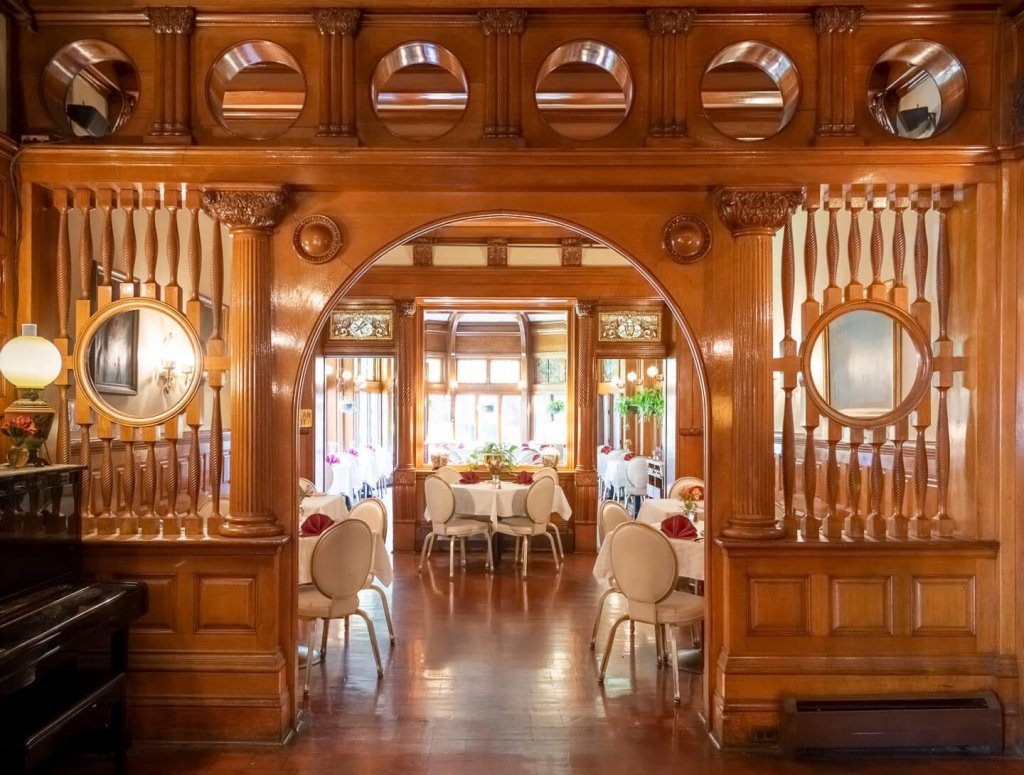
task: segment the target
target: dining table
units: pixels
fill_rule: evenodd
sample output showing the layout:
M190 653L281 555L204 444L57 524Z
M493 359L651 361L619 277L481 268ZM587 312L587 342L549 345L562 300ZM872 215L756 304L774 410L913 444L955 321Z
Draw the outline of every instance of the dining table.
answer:
M636 519L637 521L658 526L665 518L678 514L685 514L686 510L682 500L675 498L645 498L641 503ZM694 501L694 523L702 522L704 507L704 501Z
M500 518L526 515L526 495L531 485L502 480L499 487L490 481L476 483L455 483L451 485L455 496L455 513L461 516L472 515L488 518L494 528ZM573 512L561 486L555 485L552 511L568 521Z
M348 511L344 497L338 494L326 493L317 493L303 498L300 502L300 521L313 514L318 513L324 514L335 521L339 521L347 517Z
M676 555L678 577L703 581L705 577L705 544L703 540L704 522L695 525L698 532L698 539L679 539L666 536ZM602 544L593 569L593 576L600 581L607 583L613 578L611 559L611 541L606 539ZM656 526L660 528L660 521Z

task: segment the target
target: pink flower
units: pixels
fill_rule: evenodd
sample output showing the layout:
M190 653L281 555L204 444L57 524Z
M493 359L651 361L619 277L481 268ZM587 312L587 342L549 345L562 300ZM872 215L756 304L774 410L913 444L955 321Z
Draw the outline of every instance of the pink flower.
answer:
M337 464L341 462L339 457L334 454L328 454L325 458L325 463L330 464Z
M349 448L348 453L356 457L358 457L358 450L355 448Z
M21 414L17 414L9 417L5 416L2 422L0 422L0 432L13 439L17 442L31 436L37 436L39 429L36 423L31 417Z
M704 500L704 488L698 485L693 485L683 491L683 499Z

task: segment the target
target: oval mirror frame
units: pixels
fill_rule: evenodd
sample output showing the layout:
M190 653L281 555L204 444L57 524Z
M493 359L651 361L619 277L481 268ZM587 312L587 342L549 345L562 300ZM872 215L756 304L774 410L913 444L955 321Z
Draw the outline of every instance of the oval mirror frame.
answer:
M91 317L80 337L75 355L76 388L81 390L97 413L113 422L130 427L147 427L161 424L183 412L199 390L203 380L198 378L204 371L203 351L199 338L192 325L182 313L160 301L148 298L126 298L111 303ZM197 378L192 379L182 395L174 404L157 414L141 417L130 415L115 409L99 394L92 382L89 367L89 353L93 339L104 324L120 313L147 310L167 316L183 330L195 357L195 373Z
M567 42L554 49L542 62L535 80L534 97L538 112L552 130L565 137L577 140L593 140L607 136L620 127L631 111L635 89L633 75L625 58L614 48L598 40L586 39ZM583 65L602 71L618 85L618 92L613 95L609 92L569 91L557 88L550 91L542 90L545 80L564 67L578 67ZM588 123L577 126L558 120L558 115L564 112L573 117L589 115L604 119L598 123ZM619 116L611 121L612 110Z
M754 40L747 40L730 44L717 53L704 68L701 80L701 104L705 116L715 129L727 137L746 142L760 141L776 135L786 127L796 113L801 92L799 73L792 59L782 50L768 43ZM716 76L715 70L735 72L741 65L759 73L774 85L776 92L770 93L763 90L743 89L708 89L708 80ZM742 113L738 119L731 117L740 111L753 112L754 118L763 125L768 125L763 115L770 110L779 117L773 118L770 130L748 135L730 131L726 127L743 122Z
M847 427L863 429L874 429L891 425L909 415L926 396L931 387L932 357L928 338L917 321L905 311L889 303L871 300L858 300L836 306L822 314L809 329L800 351L801 370L804 387L810 400L820 412L827 417ZM864 311L880 313L892 319L908 336L918 357L914 380L908 392L890 411L871 417L852 416L835 409L825 400L814 381L812 369L812 354L821 336L832 322L846 314L859 311Z
M391 134L404 140L423 141L438 139L453 130L463 120L469 99L469 78L461 62L450 50L439 44L429 41L417 40L400 44L386 53L375 66L371 80L371 105L376 116ZM394 75L407 68L423 68L429 66L447 72L462 91L390 92L387 87ZM391 111L399 115L410 125L397 124L388 117ZM446 110L450 115L444 124L430 129L431 123L440 123ZM424 116L424 123L416 123L413 116ZM389 99L383 97L390 94L397 95Z
M923 39L909 39L890 46L875 61L869 73L867 88L867 102L869 111L876 122L889 134L906 139L921 140L930 138L947 130L960 115L966 102L967 86L966 71L959 59L946 47L934 41ZM922 97L922 89L929 86L934 90L938 105L919 105L901 110L901 101L907 95L916 92ZM901 65L894 72L894 65Z
M208 107L220 126L233 135L248 140L269 140L280 136L292 128L305 108L308 91L305 74L298 59L285 47L272 41L261 39L250 39L233 44L217 57L207 76L206 95ZM260 67L270 68L289 69L301 82L301 101L294 100L280 104L256 101L240 102L232 108L251 114L238 117L229 116L225 108L231 85L235 78L247 70ZM245 124L238 125L242 121L251 121L255 126L255 130L247 133ZM258 93L288 94L280 90L263 90ZM249 88L240 91L256 93L256 89Z
M72 137L106 137L115 134L130 117L140 93L140 77L134 61L118 46L103 40L90 38L74 41L64 46L53 55L46 65L40 80L41 100L48 113L58 126L62 134ZM94 93L105 98L109 110L111 105L116 105L116 115L105 115L95 107L84 102L80 106L70 102L73 88L78 77L85 77ZM69 107L81 108L80 117L74 120L69 113ZM98 130L102 122L106 123L105 131L89 131L89 125ZM75 133L75 125L85 130L83 134Z

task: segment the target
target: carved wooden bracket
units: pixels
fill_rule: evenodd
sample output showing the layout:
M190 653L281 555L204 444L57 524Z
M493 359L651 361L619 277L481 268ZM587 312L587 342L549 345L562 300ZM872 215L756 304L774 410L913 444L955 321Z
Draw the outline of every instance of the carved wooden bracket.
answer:
M851 39L859 24L864 9L857 6L818 7L814 12L814 23L818 36L818 117L816 133L818 137L853 137L857 135L854 115L854 103L860 92L852 81L853 57Z
M647 27L650 38L651 100L649 138L681 138L686 136L686 36L690 29L696 13L695 9L667 8L647 10Z
M428 238L420 238L413 241L413 266L433 266L434 243L432 239Z
M520 72L521 68L520 39L525 27L527 12L523 10L509 9L487 9L479 12L481 28L486 40L485 62L485 84L486 106L484 136L490 138L521 138Z
M354 37L358 30L361 14L360 10L347 8L321 8L313 10L313 19L321 38L320 97L317 138L339 139L343 142L352 142L356 137L355 80L355 64Z
M487 265L491 267L501 266L502 267L507 266L508 258L508 242L506 239L494 238L487 241Z
M202 195L202 208L211 216L226 224L232 232L239 230L259 230L272 231L279 223L285 211L286 191L282 188L250 189L215 188L204 191Z
M146 9L146 14L154 34L154 98L155 104L153 125L148 139L157 142L191 142L191 68L189 39L195 23L195 10L190 7L155 7Z
M561 266L582 266L582 242L581 238L571 237L561 239Z
M784 225L792 210L802 204L805 194L804 189L780 188L761 188L745 189L723 188L715 192L714 199L717 212L734 237L750 234L771 235Z

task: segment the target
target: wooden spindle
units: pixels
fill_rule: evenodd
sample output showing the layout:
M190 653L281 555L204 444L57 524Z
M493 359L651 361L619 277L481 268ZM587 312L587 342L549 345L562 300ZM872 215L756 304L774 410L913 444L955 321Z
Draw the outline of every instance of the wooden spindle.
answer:
M916 538L929 538L931 534L931 522L926 513L926 504L928 473L927 454L924 427L917 427L917 432L915 446L913 480L915 504L911 535Z
M841 538L843 525L838 513L838 499L840 475L837 454L837 445L841 439L829 437L828 442L828 451L826 463L826 514L822 526L825 537L832 540L837 540Z
M892 473L893 488L892 493L892 512L887 525L887 535L892 538L903 539L908 538L908 520L904 513L906 481L906 474L904 460L904 450L906 427L904 423L902 439L898 430L894 439L894 449Z
M69 332L69 326L71 302L71 267L69 225L70 194L65 188L53 191L54 205L59 214L57 244L57 290L58 334L55 343L65 360L71 351ZM69 370L65 367L56 381L58 393L56 451L56 462L62 464L70 463L71 457L70 413L69 395L70 379Z
M801 308L802 330L806 332L819 317L821 309L815 293L818 258L818 246L815 221L817 212L821 207L822 192L820 186L811 186L803 204L806 215L806 222L804 240L804 273L806 296ZM804 423L805 439L803 473L803 481L805 508L801 526L801 532L805 540L820 540L821 520L816 516L815 506L817 479L817 465L815 439L815 431L819 423L819 414L812 403L804 392Z
M828 211L829 215L826 248L826 253L828 272L828 289L839 288L837 280L840 257L840 241L838 223L838 212L843 206L843 201L841 197L833 197L830 190L830 198L828 204Z
M110 287L112 280L114 252L114 235L112 213L115 206L114 191L107 189L99 191L98 204L102 214L101 238L100 243L100 281L103 286Z
M199 301L199 292L201 280L202 258L202 250L199 213L201 209L200 205L199 192L189 191L186 200L190 215L190 224L187 261L189 280L189 286L188 301Z
M888 198L883 186L880 193L876 191L870 200L870 208L872 215L872 225L870 239L871 282L867 294L869 299L877 301L888 301L888 291L882 277L885 249L882 215L888 206Z
M120 522L121 526L120 535L135 535L137 531L137 517L135 511L136 485L136 463L134 453L134 429L127 429L122 436L122 442L124 446L124 459L121 478L124 507Z
M220 509L221 482L223 473L223 451L222 392L225 376L222 370L210 369L208 383L212 391L209 460L209 479L212 501L212 513L206 520L206 533L210 536L219 535L224 516ZM210 263L212 306L212 331L208 348L210 354L216 357L224 354L221 314L223 299L223 286L224 266L221 221L214 216Z
M788 214L783 229L782 286L784 337L780 344L782 387L784 391L784 411L782 441L782 468L784 509L782 526L785 537L796 538L798 525L794 507L796 455L793 407L793 392L796 387L800 364L797 354L797 346L792 334L792 323L795 288L795 257L793 239L792 214Z
M949 313L951 290L951 254L949 234L948 213L953 205L953 192L949 188L940 190L937 204L939 223L936 262L936 274L938 317L938 338L934 344L934 357L935 385L938 391L938 404L936 434L937 513L934 518L934 530L940 537L952 537L955 524L948 512L948 498L950 463L950 434L948 412L948 391L952 387L954 371L953 344L948 335Z
M200 488L201 463L199 439L200 424L189 424L190 432L188 463L188 477L187 484L189 500L189 509L183 521L186 537L202 537L203 533L202 520L198 512L198 508Z
M172 306L179 310L181 304L180 295L179 274L180 252L180 241L177 215L181 202L180 191L175 189L165 191L163 206L168 215L168 221L165 248L166 261L168 269L169 278L165 291L165 300Z
M102 428L99 433L102 444L100 474L100 484L102 507L102 511L97 520L97 533L103 535L113 535L117 529L117 519L112 510L114 470L112 447L113 437L112 432L103 433ZM102 417L98 424L103 425Z
M811 187L805 200L804 207L806 218L804 245L804 273L806 297L804 301L811 302L817 307L815 291L818 257L818 245L815 221L816 213L820 206L820 190Z
M146 456L143 473L143 496L142 511L139 522L142 536L153 537L159 535L160 523L156 510L157 478L157 466L155 450L156 438L152 428L142 428Z
M77 190L75 194L76 207L81 210L81 225L78 255L80 290L79 299L84 301L92 299L93 279L93 245L91 223L91 212L93 208L93 201L92 192L88 190Z
M884 486L884 476L881 450L886 438L885 429L872 430L871 440L872 454L868 480L869 484L869 513L866 526L866 533L868 537L878 540L884 539L886 534L886 523L881 511Z
M212 511L206 520L206 529L207 535L212 536L218 535L220 526L223 521L223 516L220 511L220 503L221 481L223 470L223 437L221 397L222 386L218 385L213 387L213 395L211 413L209 461L209 479L212 502Z
M931 207L931 200L930 191L925 190L919 191L914 203L914 208L917 213L917 219L914 246L914 267L916 302L926 302L926 288L928 268L928 243L926 227L926 214Z
M159 192L155 190L143 190L142 204L146 214L146 224L143 247L143 251L146 268L146 277L142 289L142 295L149 298L158 298L158 287L156 276L158 261L158 237L156 221L156 214L159 207Z
M82 531L88 534L96 531L95 517L92 507L92 457L90 432L92 423L80 424L80 462L83 467L81 483L81 493L82 513L86 528Z
M862 241L859 217L866 204L863 186L854 186L848 201L848 207L850 214L850 222L847 249L848 253L849 281L845 289L845 296L847 301L861 299L864 295L864 288L860 280L860 269L862 257Z
M212 329L210 338L219 341L223 341L222 330L222 317L224 265L221 224L219 219L214 218L212 235L210 268L211 272L212 320Z
M169 463L166 475L166 485L167 507L165 515L162 520L162 535L167 538L178 538L180 531L180 527L177 509L177 501L179 493L179 464L177 450L178 439L172 435L166 439L169 449Z
M849 456L847 470L847 508L848 512L844 526L846 535L852 539L863 539L865 530L864 519L860 511L860 499L862 487L859 449L864 439L864 433L862 429L850 428L849 433Z
M122 259L125 271L127 283L134 283L135 266L137 249L137 245L134 218L134 213L137 208L138 194L132 189L123 189L120 193L119 200L120 206L124 211L125 219L122 234ZM126 295L122 287L122 298ZM134 287L131 294L134 295Z
M927 540L931 535L932 523L928 516L926 503L928 474L928 465L925 435L931 421L931 398L929 393L921 401L914 412L913 425L916 434L915 443L913 479L915 502L914 515L910 523L910 537ZM925 217L932 206L932 193L930 187L920 187L913 199L913 207L917 214L917 219L914 246L914 272L916 297L911 306L911 314L921 326L926 336L930 335L932 307L926 296L929 251Z
M817 471L816 448L814 435L815 427L805 425L805 441L803 471L803 480L805 507L804 517L802 521L801 530L804 540L817 540L820 536L821 522L815 514L815 503L817 480Z

